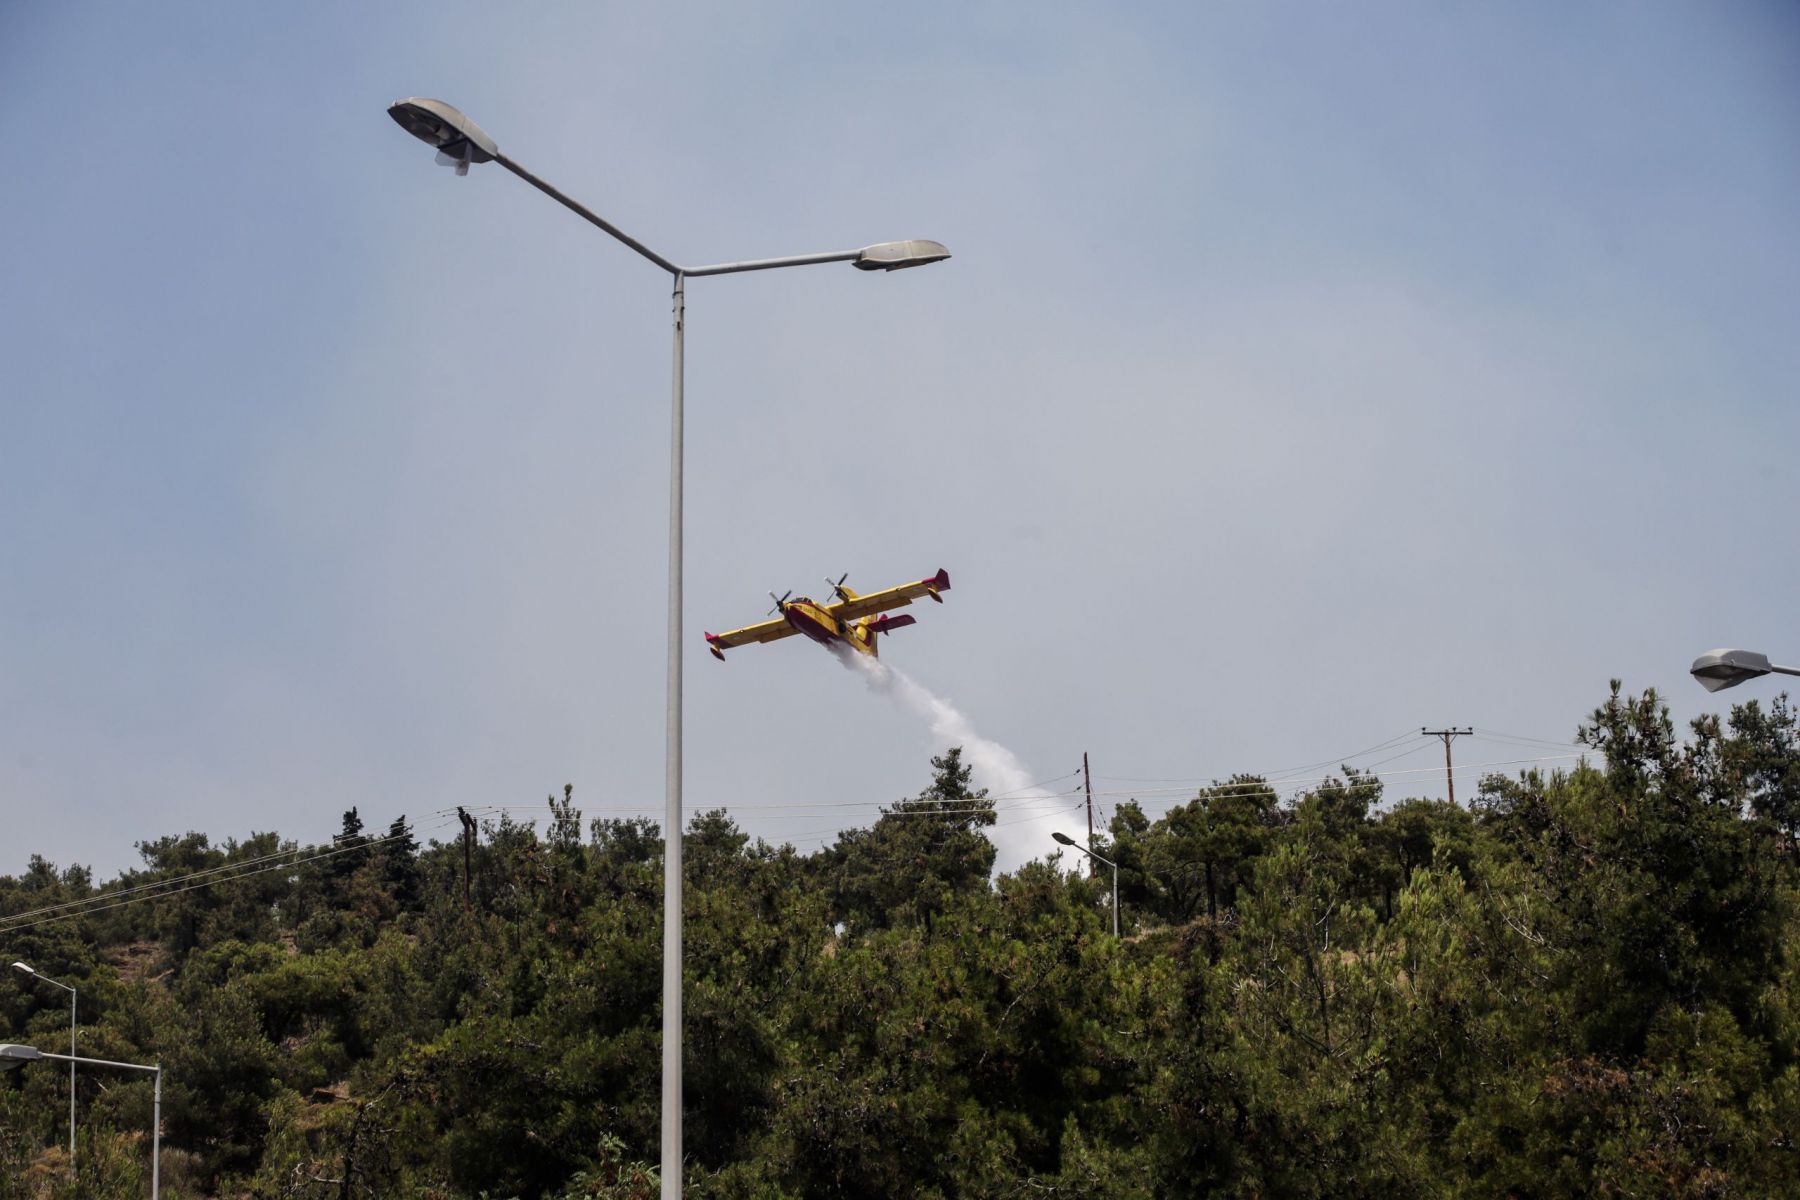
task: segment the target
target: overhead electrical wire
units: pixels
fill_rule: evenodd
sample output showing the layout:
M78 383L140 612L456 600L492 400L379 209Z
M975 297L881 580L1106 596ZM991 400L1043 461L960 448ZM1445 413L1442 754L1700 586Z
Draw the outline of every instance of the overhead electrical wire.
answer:
M690 814L716 810L728 813L803 813L834 809L877 808L903 802L907 808L889 811L889 816L924 815L980 808L992 803L1026 803L1071 796L1086 797L1079 788L1027 796L1021 791L953 801L907 800L892 802L872 799L757 802L707 804L703 801L689 806ZM1092 794L1096 800L1106 798L1171 803L1194 798L1199 790L1213 796L1256 791L1290 792L1333 781L1347 782L1341 774L1329 773L1323 775L1274 779L1253 776L1245 781L1146 789L1096 788ZM1454 774L1465 775L1506 767L1582 758L1585 754L1572 751L1561 754L1455 764ZM1435 765L1359 773L1358 778L1388 781L1440 775L1444 768ZM638 805L580 807L581 815L661 815L661 804L647 801ZM468 805L468 810L475 815L561 811L561 805L529 804ZM1395 761L1432 748L1428 742L1381 762Z
M1004 796L948 802L906 801L906 809L884 809L882 819L956 816L986 811L997 798L1005 802L998 807L1001 814L1028 810L1015 821L1042 820L1083 806L1086 796L1077 789L1057 793L1045 793L1033 796L1009 793ZM1241 792L1266 791L1289 797L1305 793L1309 786L1344 780L1336 773L1312 777L1216 784L1204 788L1208 795L1217 796ZM724 812L791 813L796 815L827 809L882 807L883 801L824 801L794 803L721 805ZM1194 798L1195 788L1156 789L1176 795L1147 796L1141 791L1097 791L1092 794L1097 804L1106 799L1148 800L1149 808L1167 808ZM780 833L781 843L797 848L820 848L845 831L845 826ZM1465 763L1455 768L1456 774L1484 773L1498 767L1563 760L1580 755L1564 754L1489 762ZM1383 772L1371 770L1360 778L1389 781L1402 777L1437 776L1443 768L1432 766ZM551 806L503 805L486 811L544 811ZM1421 742L1416 746L1381 762L1395 761L1431 748L1431 743ZM634 809L614 810L649 816L660 815L660 809L647 805ZM1063 805L1056 803L1070 796L1078 797L1073 804ZM1396 737L1376 746L1392 745ZM1010 819L995 824L1012 824Z
M769 803L751 802L713 805L697 804L688 806L689 813L698 814L718 809L729 812L812 811L833 808L864 808L889 804L905 804L910 811L926 811L940 805L951 807L1084 794L1078 789L1050 792L1039 791L1034 795L1022 788L1010 792L943 802L910 797L899 801L864 800L831 800ZM555 812L563 810L561 805L500 804L480 806L465 806L472 815L506 812ZM580 807L576 809L581 815L662 813L661 802L647 802L641 805L620 807Z
M1573 739L1563 742L1557 742L1520 735L1507 734L1476 727L1472 736L1476 739L1504 745L1508 744L1530 749L1556 748L1565 750L1574 749L1582 749L1592 754L1600 752Z
M1410 728L1379 743L1347 755L1337 756L1302 765L1263 772L1258 776L1271 785L1288 782L1300 772L1336 765L1355 765L1353 760L1388 749L1405 739L1419 737L1418 730ZM1510 742L1529 749L1553 748L1567 752L1597 753L1592 749L1572 740L1562 742L1519 735L1504 734L1477 727L1474 736L1504 744ZM1190 784L1196 788L1211 788L1218 783L1218 776L1136 777L1097 774L1095 778L1111 782L1142 783ZM1397 755L1381 762L1393 761L1406 755ZM1421 743L1421 748L1428 748L1430 743Z
M1267 779L1252 777L1248 782L1201 784L1197 786L1162 788L1094 791L1097 799L1103 795L1139 799L1161 797L1168 793L1192 795L1202 791L1209 795L1227 794L1239 790L1276 789L1276 784L1288 787L1323 784L1334 779L1342 782L1344 777L1334 774L1320 776ZM1565 753L1527 758L1456 764L1454 770L1458 775L1495 768L1589 757L1587 751ZM1397 770L1360 772L1359 778L1376 778L1384 780L1441 773L1444 768L1432 766ZM1417 752L1410 750L1387 761L1393 761ZM1429 744L1422 744L1419 749L1429 749Z
M1277 782L1297 773L1337 765L1347 765L1354 759L1384 750L1407 738L1419 736L1411 728L1373 745L1345 755L1335 756L1300 765L1280 768L1264 773L1261 777L1270 782ZM1192 783L1198 786L1206 786L1208 780L1195 776L1147 778L1107 775L1100 777L1117 782L1179 783ZM1209 777L1216 782L1216 777Z
M224 863L218 866L173 877L185 881L223 873L241 873L245 868L278 860L286 860L314 848L293 844L288 848L255 858ZM150 881L130 887L110 890L104 893L105 898L115 898L135 893L167 887L169 879ZM40 913L56 911L85 901L75 901L32 910L0 918L0 923ZM386 835L379 838L366 839L365 845L384 842L400 835Z
M1338 765L1348 764L1351 760L1384 750L1407 738L1417 736L1412 730L1408 729L1382 741L1349 754L1334 756L1303 764L1275 769L1265 773L1264 777L1272 781L1300 772Z
M1366 773L1381 765L1411 757L1425 750L1434 748L1430 744L1423 741L1405 750L1371 764L1366 768L1359 768L1359 773Z
M187 874L117 892L103 891L84 899L0 918L0 933L14 933L41 925L77 918L139 902L159 899L280 870L286 870L343 854L364 850L411 835L413 829L403 833L371 838L356 844L336 845L320 851L317 847L299 847L280 857L286 861L247 860L265 865L220 876L220 867ZM124 891L143 893L154 887L162 888L147 894L125 895ZM447 821L433 823L432 828L442 827ZM39 916L36 920L23 920L29 916Z
M1041 790L1047 785L1065 779L1081 775L1082 771L1076 770L1017 788L1007 792L997 793L990 793L990 798L1001 799ZM1070 790L1071 795L1074 789Z
M1084 806L1084 800L1071 804L1055 806L1045 811L1036 811L1006 819L997 814L993 824L983 828L996 828L1036 822L1049 819L1076 811ZM830 828L798 832L789 836L787 844L792 845L799 841L810 842L817 839L823 849L824 842L843 833L843 828ZM892 816L927 815L922 813L911 812L885 815Z
M14 932L256 876L278 870L290 870L347 853L368 850L394 840L446 827L456 819L456 809L439 809L405 832L366 838L354 844L290 848L267 855L113 890L101 891L89 897L0 917L0 933ZM883 812L884 817L952 816L997 810L1004 802L1006 819L996 819L995 826L1041 821L1080 808L1088 798L1083 790L1031 794L1039 785L1000 794L943 802L905 801L907 808ZM1243 791L1279 791L1277 783L1293 795L1342 777L1329 774L1312 777L1253 778L1235 783L1199 785L1211 796ZM824 801L719 806L724 812L801 813L833 808L881 807L882 801ZM1122 798L1170 807L1195 794L1195 786L1137 791L1094 791L1093 799ZM1587 758L1593 751L1584 748L1554 755L1455 765L1453 773L1490 772L1494 768ZM465 805L476 818L515 812L565 811L561 805ZM1437 773L1437 767L1381 772L1371 769L1357 778L1382 780ZM580 816L602 813L655 816L660 811L655 805L620 808L573 810ZM794 839L835 836L843 829L795 834ZM1353 758L1391 746L1397 737L1346 757ZM1410 750L1380 762L1396 761L1418 751ZM1060 803L1072 795L1078 797L1072 804ZM1338 761L1330 758L1312 766ZM1068 778L1070 773L1044 781Z
M26 917L55 913L71 916L164 896L279 870L288 869L340 854L363 850L411 835L419 826L402 833L369 838L355 844L335 844L325 848L318 846L295 846L281 853L170 877L129 888L103 891L82 899L0 917L0 932L29 926L16 924ZM432 823L425 828L439 829L449 822L446 818Z
M1406 739L1417 735L1409 729L1384 741L1348 755L1318 761L1295 767L1281 769L1271 774L1271 781L1293 774L1335 765L1348 765L1351 760L1382 751Z
M1495 730L1484 727L1476 727L1476 734L1507 739L1517 741L1539 743L1548 746L1570 746L1580 744L1573 738L1562 740L1544 739L1529 735L1522 735Z

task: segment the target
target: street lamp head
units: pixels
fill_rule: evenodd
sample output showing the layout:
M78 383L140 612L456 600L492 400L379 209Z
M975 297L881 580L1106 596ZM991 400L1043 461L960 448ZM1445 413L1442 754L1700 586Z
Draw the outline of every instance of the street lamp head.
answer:
M1054 831L1051 836L1059 843L1070 846L1076 846L1077 844L1071 837L1059 831Z
M388 107L389 115L405 130L439 151L438 162L456 166L458 175L465 175L469 164L490 162L499 154L497 145L488 134L456 108L441 101L420 97L411 97L396 102Z
M41 1060L43 1053L33 1046L13 1044L0 1044L0 1070L10 1070L19 1068L26 1062Z
M37 974L34 968L23 962L18 961L14 961L11 965L15 968L27 974L35 976Z
M1693 662L1690 673L1710 692L1716 692L1769 673L1774 669L1766 655L1750 651L1735 649L1717 649L1702 655Z
M879 244L861 248L853 262L858 269L891 271L924 265L948 259L952 256L943 244L928 240L907 240Z

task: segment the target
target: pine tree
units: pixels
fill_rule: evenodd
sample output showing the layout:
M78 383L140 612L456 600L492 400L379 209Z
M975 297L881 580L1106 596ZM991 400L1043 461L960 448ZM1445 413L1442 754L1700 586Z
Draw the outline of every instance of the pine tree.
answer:
M833 850L829 873L834 885L834 906L840 919L855 928L867 929L932 922L955 894L986 888L996 851L980 830L996 822L995 808L985 789L971 790L972 769L962 762L960 747L952 747L942 756L931 759L935 774L931 784L914 799L902 800L887 810L871 829L846 833Z
M392 822L384 839L378 849L378 861L381 880L392 897L404 909L411 909L416 905L419 892L419 869L417 859L418 845L403 813Z

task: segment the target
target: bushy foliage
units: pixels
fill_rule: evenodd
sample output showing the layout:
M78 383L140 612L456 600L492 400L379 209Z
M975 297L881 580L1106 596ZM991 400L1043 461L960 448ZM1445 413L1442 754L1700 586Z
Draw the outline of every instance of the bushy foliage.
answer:
M1294 796L1255 776L1232 776L1159 813L1122 803L1098 849L1119 861L1125 937L1111 936L1110 880L1048 860L996 878L986 830L1001 816L953 747L933 761L927 786L815 854L750 839L723 811L696 815L686 832L686 1192L696 1197L1229 1197L1800 1196L1800 751L1791 707L1747 704L1678 737L1657 697L1615 687L1580 729L1593 759L1568 772L1487 779L1471 807L1385 796L1379 779L1350 770ZM657 1194L662 836L652 822L584 819L566 787L541 828L503 817L483 825L469 861L467 908L461 843L419 845L402 816L377 836L353 808L330 846L302 848L269 833L219 845L197 832L141 844L144 866L105 884L39 860L0 883L0 924L9 954L82 988L82 1053L164 1065L165 1196L639 1198ZM0 1200L143 1194L150 1082L83 1071L81 1178L66 1174L66 1075L32 1066L0 1078ZM0 986L0 1038L67 1048L63 994L14 982Z

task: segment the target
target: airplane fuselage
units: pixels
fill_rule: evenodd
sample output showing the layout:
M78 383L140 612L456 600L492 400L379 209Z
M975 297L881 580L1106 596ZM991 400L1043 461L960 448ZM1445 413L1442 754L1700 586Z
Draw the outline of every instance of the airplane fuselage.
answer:
M808 598L802 597L782 605L782 617L797 631L823 646L838 641L845 642L863 654L876 655L875 640L861 621L841 622Z

